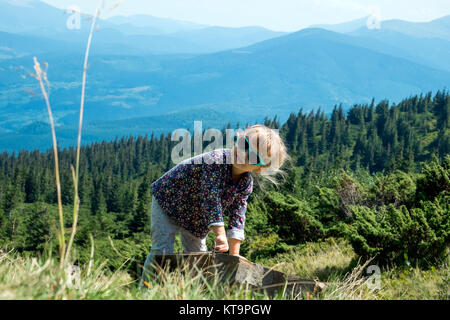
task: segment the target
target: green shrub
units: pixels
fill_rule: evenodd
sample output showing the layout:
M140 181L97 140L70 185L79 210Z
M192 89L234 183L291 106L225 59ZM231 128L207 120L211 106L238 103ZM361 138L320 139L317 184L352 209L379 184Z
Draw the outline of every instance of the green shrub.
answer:
M341 216L342 212L341 204L341 200L335 189L326 187L317 187L315 196L313 200L315 211L319 213L322 222L335 222L337 217Z
M325 230L322 224L317 217L307 201L297 199L290 195L286 196L277 192L274 192L267 195L264 199L268 217L268 221L282 240L289 244L294 244L317 240L325 236Z
M11 240L10 245L20 251L27 251L31 252L43 250L47 243L51 240L52 234L52 227L55 223L53 219L53 214L51 206L41 202L37 202L32 204L23 204L11 210L6 228L7 234Z
M409 205L413 202L416 192L416 184L412 175L399 170L394 172L377 178L377 180L370 194L374 197L374 204L378 206L388 204L392 204L397 207L402 204Z
M273 229L269 222L269 217L267 213L267 207L264 201L258 197L252 197L251 201L248 202L246 216L245 224L245 228L246 238L247 238L259 235L263 233L269 233L273 231Z
M431 200L437 196L442 193L449 194L450 192L450 155L447 155L444 160L442 164L439 161L435 156L430 163L422 163L422 174L417 183L418 186L417 191L417 201L424 200Z
M422 203L423 207L410 209L403 205L396 209L393 204L381 207L379 211L374 208L359 206L352 207L352 212L354 219L353 223L346 225L341 225L342 230L351 243L356 253L366 259L374 256L376 261L381 264L397 263L402 264L413 262L422 265L430 265L445 257L446 246L450 244L449 229L450 231L449 197L437 199L433 202L428 201Z
M375 184L368 189L367 198L355 205L348 205L348 210L353 218L350 223L340 223L333 229L348 238L357 254L364 258L375 257L378 263L383 264L397 263L402 264L413 262L424 266L428 266L442 260L445 256L446 247L450 244L450 215L449 200L450 155L441 165L436 158L429 164L423 164L423 172L416 180L416 175L398 171L378 177Z
M281 239L277 234L272 232L273 233L266 233L254 236L246 240L241 247L241 255L245 256L249 259L253 261L263 259L267 257L271 257L279 253L286 252L290 247L284 242Z

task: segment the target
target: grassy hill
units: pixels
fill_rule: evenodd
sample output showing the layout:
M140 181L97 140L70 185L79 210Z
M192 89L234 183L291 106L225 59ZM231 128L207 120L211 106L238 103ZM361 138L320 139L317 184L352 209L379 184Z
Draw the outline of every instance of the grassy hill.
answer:
M81 265L78 273L72 274L73 269L68 268L60 274L58 263L54 257L42 257L22 256L13 252L0 253L0 299L5 300L29 299L38 300L165 300L252 300L271 299L267 296L257 294L243 286L226 286L210 283L201 275L182 275L178 272L168 273L160 280L154 279L149 283L149 288L140 288L137 280L132 278L126 271L118 270L113 272L103 266L102 261L92 260L91 264ZM312 279L317 278L327 282L327 289L322 293L309 299L340 300L377 300L381 299L398 300L418 299L422 300L449 299L449 262L441 268L424 271L416 267L402 268L393 268L380 274L379 288L374 288L374 282L360 265L349 269L348 264L354 257L354 253L348 243L331 239L321 243L309 243L304 246L259 262L269 267L274 267L278 270ZM273 299L302 299L284 294L280 294ZM122 258L125 264L126 259Z

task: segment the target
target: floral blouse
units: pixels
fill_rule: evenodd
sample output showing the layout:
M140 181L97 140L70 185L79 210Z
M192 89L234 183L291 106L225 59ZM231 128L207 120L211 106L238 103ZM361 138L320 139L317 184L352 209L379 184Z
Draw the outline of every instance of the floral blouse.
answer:
M157 180L151 184L151 190L153 195L162 209L174 222L190 232L196 237L205 238L209 231L211 226L224 225L224 215L228 217L227 237L244 240L244 234L245 214L247 206L247 200L253 189L253 178L249 172L243 174L240 180L235 184L232 179L231 149L216 149L185 160L179 163Z

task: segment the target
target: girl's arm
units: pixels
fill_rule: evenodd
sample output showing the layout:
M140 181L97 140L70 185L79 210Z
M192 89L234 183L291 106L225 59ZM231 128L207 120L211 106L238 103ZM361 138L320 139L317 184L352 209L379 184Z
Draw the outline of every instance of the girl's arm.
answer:
M232 255L239 255L240 249L240 245L241 241L237 239L231 238L228 239L229 247L229 254Z
M214 245L214 249L218 251L219 252L226 252L230 249L228 243L224 226L211 226L211 228L216 236L215 244Z
M249 189L236 196L236 197L232 203L229 207L225 209L228 213L229 217L229 220L227 232L227 236L229 239L233 239L241 241L245 239L244 231L245 219L245 215L247 207L247 201L252 191L252 186L249 186ZM239 250L239 244L236 244L238 252Z
M231 212L229 216L229 230L228 228L227 233L229 248L229 254L239 256L240 249L240 245L241 241L245 239L244 233L245 215L247 205L247 201L249 194L245 194L243 199L236 199L233 203L229 209Z

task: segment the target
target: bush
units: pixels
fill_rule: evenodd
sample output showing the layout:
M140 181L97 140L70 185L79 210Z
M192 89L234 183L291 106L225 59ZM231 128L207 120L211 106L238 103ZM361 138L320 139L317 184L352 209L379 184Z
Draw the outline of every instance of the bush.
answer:
M356 206L352 207L354 222L348 225L341 225L343 232L351 243L356 253L366 259L374 256L376 261L381 264L395 263L402 264L413 262L425 266L430 265L445 257L446 248L450 241L449 232L450 228L449 197L422 202L422 207L410 209L403 205L396 209L393 204L381 207L379 211L375 209L362 206Z
M447 155L444 160L442 164L439 161L435 156L430 164L424 163L422 165L422 174L417 183L418 186L417 191L417 195L416 197L417 201L426 200L431 200L436 197L441 193L448 194L450 193L450 155Z
M282 253L287 251L289 247L277 234L272 232L273 233L266 233L249 238L247 241L243 242L241 249L241 253L249 259L253 261L266 258L267 257L271 257L279 253Z
M266 205L267 214L269 223L273 226L274 230L282 240L289 244L293 244L302 243L308 241L314 241L323 238L325 235L325 230L322 224L318 219L308 202L294 198L293 196L288 195L286 196L277 192L274 192L267 195L264 200Z
M53 217L54 212L51 209L49 205L39 202L31 204L23 204L12 210L7 221L6 228L8 230L7 235L10 240L10 244L20 252L25 251L33 252L43 250L46 245L52 239L52 228L55 224Z
M269 218L267 212L267 207L263 200L258 197L252 197L247 206L246 218L245 223L245 230L246 238L249 238L266 233L269 233L273 231L273 229L269 222Z
M337 177L334 182L334 188L340 200L340 206L341 210L345 217L351 217L351 212L349 209L350 206L360 204L364 202L366 197L363 187L351 176L342 170L340 176Z
M321 218L321 222L336 222L336 218L344 215L341 206L341 200L335 189L326 187L317 187L317 190L314 199L313 199L315 211L319 213Z
M379 177L374 185L368 189L367 198L355 205L347 205L348 209L353 218L350 223L340 223L333 229L348 238L357 254L364 258L375 257L378 263L383 264L395 263L402 264L413 262L423 266L428 266L445 258L446 247L450 244L450 220L449 195L450 185L449 181L450 173L450 155L444 161L441 165L436 158L430 164L423 164L423 172L416 180L416 175L407 174L398 170L392 173Z
M373 203L378 206L388 204L392 204L396 207L398 207L402 204L409 206L414 200L416 192L416 185L413 176L397 169L394 173L378 177L371 193L375 198Z

